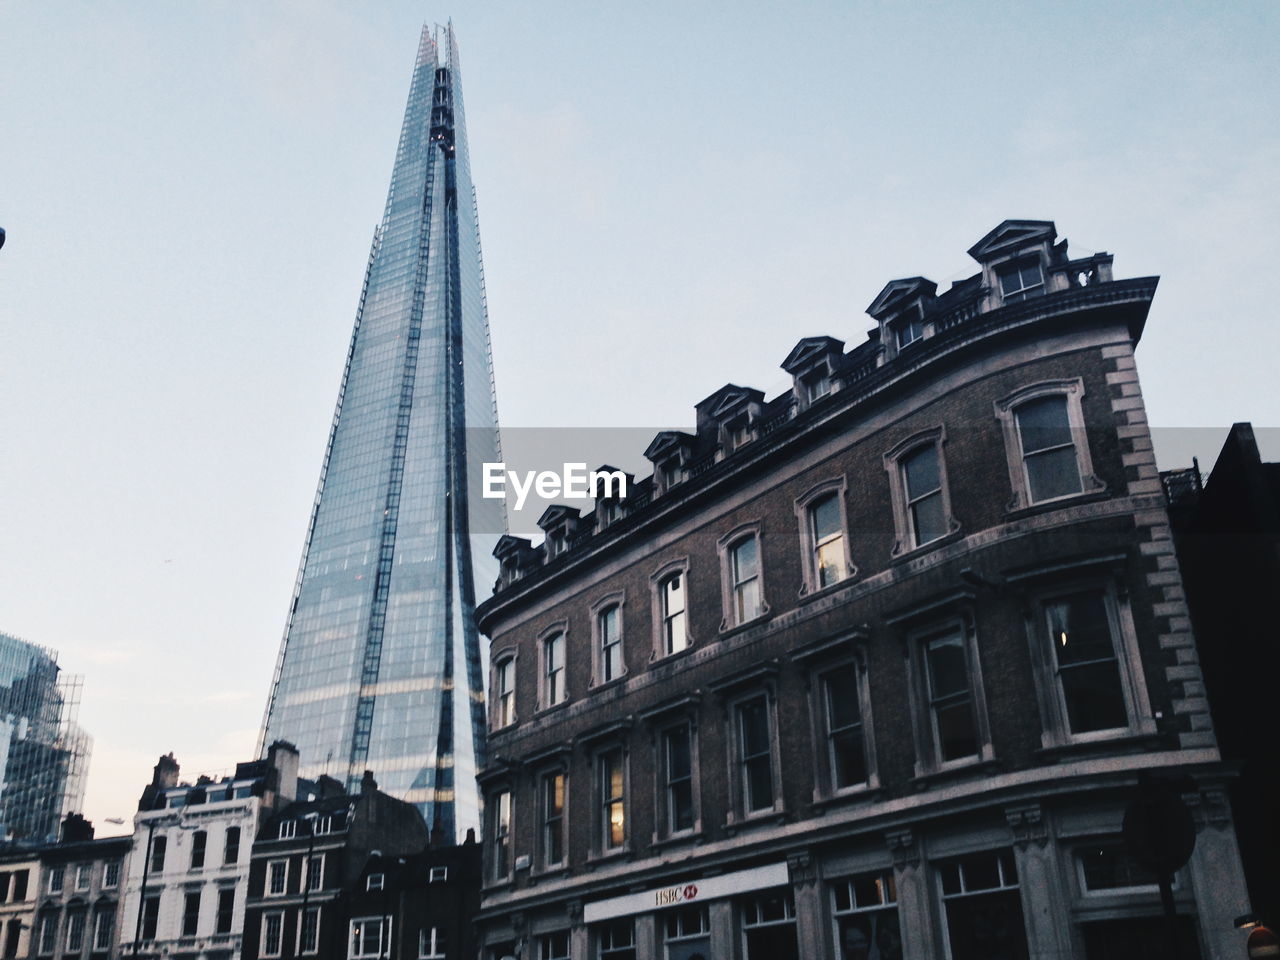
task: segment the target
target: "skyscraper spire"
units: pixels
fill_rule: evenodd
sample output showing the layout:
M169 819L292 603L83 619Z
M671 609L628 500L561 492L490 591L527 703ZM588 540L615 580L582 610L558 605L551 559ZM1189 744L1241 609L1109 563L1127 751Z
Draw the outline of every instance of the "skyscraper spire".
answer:
M373 770L384 790L419 804L429 824L439 822L447 835L478 827L479 801L473 777L484 757L485 732L480 643L474 620L476 563L486 565L480 582L491 585L489 547L506 528L501 501L473 498L481 462L500 460L487 316L474 194L470 177L457 46L451 26L422 32L382 222L375 232L323 466L263 727L262 745L285 738L299 747L303 774L318 775L327 763L354 788L365 769Z

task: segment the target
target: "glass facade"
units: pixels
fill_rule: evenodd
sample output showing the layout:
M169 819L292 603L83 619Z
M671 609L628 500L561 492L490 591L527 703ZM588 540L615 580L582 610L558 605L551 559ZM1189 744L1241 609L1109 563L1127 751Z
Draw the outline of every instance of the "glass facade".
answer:
M54 652L0 632L0 768L4 776L0 788L0 839L50 841L58 839L60 822L69 813L81 810L92 740L76 723L81 678L61 675Z
M482 463L500 458L477 217L468 161L457 48L452 29L423 30L382 222L375 234L302 560L264 724L262 746L283 738L298 747L304 777L328 773L357 788L364 770L373 770L381 789L419 805L427 821L454 835L480 823L475 773L484 756L484 701L480 642L474 619L476 581L487 593L496 576L490 549L506 528L503 502L476 497Z

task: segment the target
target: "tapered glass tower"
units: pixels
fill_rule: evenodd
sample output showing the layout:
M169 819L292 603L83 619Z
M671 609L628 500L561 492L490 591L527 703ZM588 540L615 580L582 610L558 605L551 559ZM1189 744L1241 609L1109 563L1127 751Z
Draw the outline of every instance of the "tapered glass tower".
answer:
M356 786L364 770L373 770L381 788L420 806L429 824L439 823L448 836L479 824L479 801L474 777L485 751L483 679L473 584L493 585L490 548L506 527L502 501L474 497L482 462L500 460L485 297L474 194L470 178L457 47L451 26L422 33L384 214L372 247L304 551L264 723L261 747L283 738L298 747L304 776L327 772Z

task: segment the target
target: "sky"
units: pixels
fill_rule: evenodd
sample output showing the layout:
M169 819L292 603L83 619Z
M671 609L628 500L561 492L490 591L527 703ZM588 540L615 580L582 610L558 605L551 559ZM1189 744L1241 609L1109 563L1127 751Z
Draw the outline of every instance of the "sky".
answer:
M122 831L158 755L174 751L187 778L253 758L374 226L380 219L421 24L452 19L459 37L472 167L479 205L500 417L504 427L656 427L691 423L693 404L728 381L778 394L790 384L778 365L801 336L827 334L857 344L871 325L863 311L889 279L922 274L944 285L976 270L963 251L1004 218L1053 219L1075 253L1111 251L1117 277L1162 276L1137 361L1162 468L1211 463L1231 422L1252 420L1267 458L1280 460L1280 401L1272 379L1280 342L1267 278L1280 260L1280 75L1274 60L1280 5L1264 0L1231 3L841 2L507 2L142 2L0 2L0 346L0 630L55 649L65 670L85 675L80 721L96 739L85 810L104 833Z

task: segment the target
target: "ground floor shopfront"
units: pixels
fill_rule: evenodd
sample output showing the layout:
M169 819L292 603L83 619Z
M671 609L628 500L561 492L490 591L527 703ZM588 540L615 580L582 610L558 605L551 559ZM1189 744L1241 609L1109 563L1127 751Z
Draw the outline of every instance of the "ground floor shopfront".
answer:
M552 880L500 907L501 897L487 896L481 919L485 960L809 960L1069 960L1139 960L1171 956L1156 881L1127 855L1120 833L1124 804L1058 800L1005 805L912 822L892 829L797 832L796 825L771 827L772 839L742 836L737 863L692 851L657 872L637 862L631 884L611 870L589 888L575 883L575 895L557 899L552 888L569 884ZM1196 797L1197 842L1191 860L1175 877L1177 960L1233 960L1244 955L1244 934L1232 921L1248 910L1236 840L1222 791L1210 788ZM778 850L776 841L790 834L790 849Z

